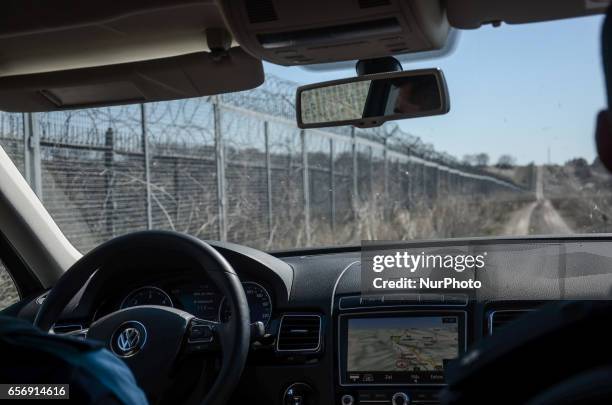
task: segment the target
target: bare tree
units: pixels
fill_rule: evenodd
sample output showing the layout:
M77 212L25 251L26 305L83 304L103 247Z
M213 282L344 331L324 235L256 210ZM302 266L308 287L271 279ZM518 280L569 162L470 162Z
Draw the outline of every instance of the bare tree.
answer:
M516 164L516 160L517 159L512 156L507 154L504 154L500 156L496 165L498 168L505 169L509 169L515 166Z
M487 153L480 153L474 156L475 164L480 167L483 167L488 165L490 159Z
M463 156L461 163L466 166L472 166L476 164L476 162L475 155L467 154Z

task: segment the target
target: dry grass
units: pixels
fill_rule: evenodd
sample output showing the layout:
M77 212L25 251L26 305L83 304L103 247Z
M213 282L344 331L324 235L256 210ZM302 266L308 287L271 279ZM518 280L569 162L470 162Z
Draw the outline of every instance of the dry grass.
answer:
M548 166L544 168L544 194L563 217L571 228L577 233L603 233L612 232L612 177L604 168L592 165L584 166L577 166L570 164L562 166Z
M19 297L12 280L2 264L0 262L0 310L1 310L18 301Z
M491 196L450 196L442 198L430 205L425 202L416 202L412 208L396 208L385 210L372 201L360 204L351 217L337 227L333 233L328 225L315 223L312 227L312 245L319 246L358 243L362 240L408 240L500 235L512 212L521 208L533 200L532 194L499 193Z

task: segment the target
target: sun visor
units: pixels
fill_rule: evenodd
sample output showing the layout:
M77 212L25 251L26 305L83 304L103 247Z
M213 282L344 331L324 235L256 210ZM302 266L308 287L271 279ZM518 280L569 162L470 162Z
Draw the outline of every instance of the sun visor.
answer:
M76 69L56 72L0 77L0 110L12 112L28 112L47 111L126 104L188 98L252 89L263 83L264 79L263 67L261 61L246 53L241 48L232 48L223 56L214 56L208 52L202 52L161 59L99 67Z

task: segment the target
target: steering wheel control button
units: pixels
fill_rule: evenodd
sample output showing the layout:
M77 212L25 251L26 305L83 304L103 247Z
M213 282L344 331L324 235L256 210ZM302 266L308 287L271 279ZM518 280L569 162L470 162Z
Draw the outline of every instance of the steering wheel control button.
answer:
M129 321L120 325L112 335L110 345L112 351L117 355L124 358L132 356L138 353L146 343L147 337L147 331L143 324L137 321Z
M205 325L201 324L193 323L190 328L189 337L189 343L209 343L213 341L214 335L211 325Z
M220 345L217 338L215 339L216 330L216 325L199 319L193 319L187 333L187 345L186 350L191 353L198 352L216 351L220 349Z
M341 397L341 405L354 405L354 398L353 396L349 394L346 394Z
M391 400L391 404L394 405L409 405L410 403L410 399L406 393L402 392L397 392L392 396Z

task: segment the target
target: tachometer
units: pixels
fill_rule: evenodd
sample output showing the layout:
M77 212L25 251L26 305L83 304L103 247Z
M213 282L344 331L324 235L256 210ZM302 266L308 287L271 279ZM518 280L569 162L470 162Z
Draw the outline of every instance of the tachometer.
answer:
M250 312L250 319L251 323L260 321L267 327L272 315L272 304L270 296L265 288L254 282L244 282L242 283L248 303ZM219 314L219 319L223 322L227 322L231 316L231 312L225 298L221 304Z
M173 302L167 293L158 287L150 286L146 286L137 289L128 294L121 303L121 309L137 306L146 305L156 305L173 307Z

